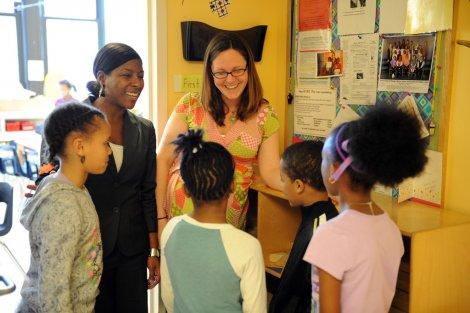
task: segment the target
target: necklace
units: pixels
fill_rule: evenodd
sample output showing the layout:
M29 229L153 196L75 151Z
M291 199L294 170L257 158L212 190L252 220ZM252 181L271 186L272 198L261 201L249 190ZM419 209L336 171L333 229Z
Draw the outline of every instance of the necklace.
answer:
M229 119L231 124L234 124L235 123L237 118L236 116L236 112L230 111L230 115Z
M352 205L367 205L369 207L371 215L375 215L373 210L372 201L368 201L370 202L354 202L348 203L349 208Z

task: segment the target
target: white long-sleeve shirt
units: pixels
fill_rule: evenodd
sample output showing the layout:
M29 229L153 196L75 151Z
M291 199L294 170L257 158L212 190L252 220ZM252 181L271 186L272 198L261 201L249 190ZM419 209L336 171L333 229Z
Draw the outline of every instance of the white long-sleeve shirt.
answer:
M252 312L261 313L267 310L265 271L261 248L257 239L229 224L201 223L186 215L170 219L163 232L161 240L162 257L161 262L161 276L162 298L169 313L176 312Z

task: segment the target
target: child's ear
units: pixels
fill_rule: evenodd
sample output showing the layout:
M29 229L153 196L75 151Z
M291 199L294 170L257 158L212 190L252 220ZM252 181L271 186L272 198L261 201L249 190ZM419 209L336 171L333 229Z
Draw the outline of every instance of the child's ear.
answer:
M78 155L80 157L84 156L85 152L84 151L84 140L82 136L76 135L77 136L73 136L70 140L71 140L71 144L74 154Z
M295 179L294 184L295 190L297 194L299 194L303 192L305 188L305 185L303 181L299 179Z
M331 164L330 164L329 168L329 172L328 181L332 184L334 184L336 182L334 178L333 179L333 175L336 171L339 168L340 164L336 162L335 162Z

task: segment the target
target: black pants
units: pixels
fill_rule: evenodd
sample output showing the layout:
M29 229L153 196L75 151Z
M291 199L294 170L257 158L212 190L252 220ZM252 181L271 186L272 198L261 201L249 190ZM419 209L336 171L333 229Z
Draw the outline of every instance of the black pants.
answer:
M99 288L100 292L96 300L95 309L96 313L148 313L147 290L147 254L142 254L130 257L123 255L116 246L112 253L105 258L103 272Z

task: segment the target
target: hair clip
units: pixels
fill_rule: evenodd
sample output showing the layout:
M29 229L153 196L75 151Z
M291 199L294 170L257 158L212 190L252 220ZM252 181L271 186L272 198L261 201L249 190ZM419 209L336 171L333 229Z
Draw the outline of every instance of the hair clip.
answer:
M351 156L349 156L349 151L348 151L347 147L349 140L350 139L343 140L340 145L339 140L339 138L341 135L345 127L344 123L339 129L336 135L335 140L335 145L336 151L339 155L342 160L341 164L340 165L337 169L332 175L332 180L336 182L347 168L351 165L352 161L353 161ZM347 153L348 155L346 155L343 151Z
M198 152L198 148L201 149L203 148L202 144L198 144L198 147L193 147L192 152L194 154Z

